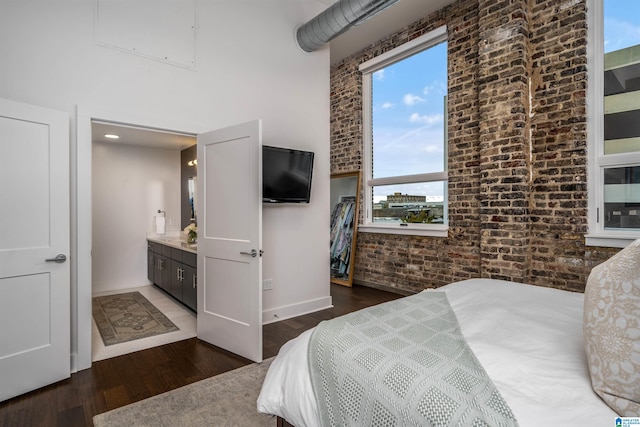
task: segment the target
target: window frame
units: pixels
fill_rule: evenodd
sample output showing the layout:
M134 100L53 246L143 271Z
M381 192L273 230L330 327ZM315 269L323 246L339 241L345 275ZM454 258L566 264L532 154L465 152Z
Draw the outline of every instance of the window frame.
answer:
M373 179L372 170L373 137L372 132L372 75L377 71L448 40L447 26L444 25L361 64L358 69L362 73L363 155L363 179L362 186L364 194L364 202L363 223L358 228L358 232L444 237L448 237L448 134L445 126L444 161L444 170L439 172L378 178ZM444 224L387 224L373 222L372 218L373 194L373 187L394 184L403 184L444 181L443 208ZM445 103L445 121L447 110Z
M587 184L588 192L587 207L588 231L585 235L585 246L615 247L622 248L640 237L640 230L626 229L604 229L604 221L600 221L601 214L604 210L604 168L633 166L640 165L640 152L604 155L604 0L587 0L587 75L588 79L587 92L587 147L588 151L587 160Z

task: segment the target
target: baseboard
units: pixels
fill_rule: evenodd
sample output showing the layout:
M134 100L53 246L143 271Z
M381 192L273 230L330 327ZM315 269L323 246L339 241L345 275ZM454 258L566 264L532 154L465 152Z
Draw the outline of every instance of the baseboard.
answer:
M332 297L330 296L320 298L303 302L279 307L267 310L263 310L263 325L277 322L283 320L311 313L333 307L332 302Z

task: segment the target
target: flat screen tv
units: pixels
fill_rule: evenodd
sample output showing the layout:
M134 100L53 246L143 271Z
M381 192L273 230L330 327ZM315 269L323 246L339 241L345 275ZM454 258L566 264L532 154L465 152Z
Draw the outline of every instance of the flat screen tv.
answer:
M270 146L262 146L263 178L263 203L309 203L310 199L314 154L313 152L304 151Z

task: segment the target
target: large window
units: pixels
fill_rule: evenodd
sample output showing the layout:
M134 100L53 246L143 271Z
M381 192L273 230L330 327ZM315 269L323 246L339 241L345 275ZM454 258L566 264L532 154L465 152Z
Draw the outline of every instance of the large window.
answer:
M589 15L589 162L589 227L588 244L607 246L624 246L630 240L640 237L640 11L637 0L590 0L588 5Z
M447 230L447 83L447 54L446 27L442 27L393 50L362 64L359 68L363 74L363 101L365 158L364 177L365 202L364 223L359 230L390 233L446 236Z

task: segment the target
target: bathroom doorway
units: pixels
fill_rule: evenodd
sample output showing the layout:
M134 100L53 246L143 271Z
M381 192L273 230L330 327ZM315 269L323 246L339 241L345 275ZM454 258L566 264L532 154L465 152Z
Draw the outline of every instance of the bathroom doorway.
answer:
M154 217L159 209L166 217L166 232L176 234L181 232L180 170L181 151L195 144L196 140L194 135L97 120L91 120L91 227L92 233L91 256L91 297L138 292L177 326L178 330L158 335L105 346L93 316L91 320L91 360L95 361L197 336L195 314L151 283L147 278L147 235L154 233Z

